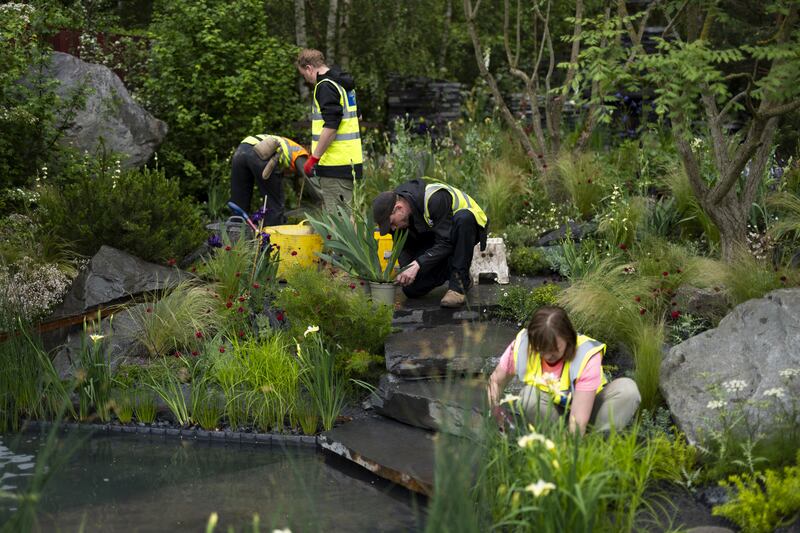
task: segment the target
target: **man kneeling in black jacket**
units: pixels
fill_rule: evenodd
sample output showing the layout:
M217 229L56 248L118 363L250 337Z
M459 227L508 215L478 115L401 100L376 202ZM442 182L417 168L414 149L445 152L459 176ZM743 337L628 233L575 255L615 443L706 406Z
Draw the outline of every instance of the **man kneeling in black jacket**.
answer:
M372 203L373 215L382 235L408 228L408 237L399 258L399 267L405 267L396 278L408 298L421 297L446 281L450 282L449 289L439 304L444 307L459 307L465 303L465 294L471 285L469 272L475 244L481 243L481 250L485 249L488 224L486 214L471 197L459 190L444 183L414 179L398 186L394 190L380 193Z

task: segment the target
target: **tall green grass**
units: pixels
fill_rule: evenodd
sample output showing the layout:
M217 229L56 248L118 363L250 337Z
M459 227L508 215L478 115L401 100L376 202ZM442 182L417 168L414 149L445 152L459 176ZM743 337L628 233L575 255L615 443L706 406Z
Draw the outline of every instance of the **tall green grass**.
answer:
M576 155L565 152L559 155L555 165L555 172L549 173L549 182L545 185L556 199L563 193L578 210L585 220L590 220L608 192L608 183L612 178L612 174L602 160L594 154L588 153L583 153Z
M747 249L742 248L736 252L733 259L722 266L723 270L722 279L728 295L734 306L751 299L763 297L766 293L780 288L800 285L800 274L795 268L785 267L774 267L769 261L758 259Z
M298 355L302 366L301 381L317 408L325 431L332 429L335 421L344 406L346 399L346 379L341 371L337 369L335 357L323 344L321 335L311 332L306 337L302 345L298 345Z
M81 339L81 345L79 357L79 365L75 373L79 404L79 414L81 421L89 418L92 408L101 421L105 422L109 420L112 405L111 398L112 379L108 346L99 330L95 333L90 333L91 327L84 322L84 330Z
M675 164L663 177L663 182L669 189L675 200L674 208L682 217L679 224L689 232L705 235L709 242L715 244L720 242L719 230L701 206L690 185L688 176L681 164Z
M465 191L474 197L490 218L493 231L499 231L518 220L522 210L521 201L528 192L526 177L521 169L507 160L501 159L494 160L490 159L484 163L483 168L482 183L478 191Z

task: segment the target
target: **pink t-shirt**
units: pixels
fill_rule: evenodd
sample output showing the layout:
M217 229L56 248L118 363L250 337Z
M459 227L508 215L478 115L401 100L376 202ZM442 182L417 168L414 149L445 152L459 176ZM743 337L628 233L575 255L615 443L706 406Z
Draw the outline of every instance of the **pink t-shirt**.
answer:
M584 369L584 370L576 381L575 386L575 391L596 391L601 384L602 368L602 357L599 351L595 355L591 356ZM502 355L498 366L502 368L509 374L515 374L516 370L514 364L513 352L515 341L512 341ZM563 359L551 367L546 361L541 360L543 373L550 373L560 377L562 373L564 363Z

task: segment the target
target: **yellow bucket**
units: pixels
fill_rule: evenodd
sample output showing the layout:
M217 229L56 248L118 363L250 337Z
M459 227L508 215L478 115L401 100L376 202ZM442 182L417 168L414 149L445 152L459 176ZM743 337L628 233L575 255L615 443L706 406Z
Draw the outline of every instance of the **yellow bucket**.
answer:
M378 242L378 257L382 269L385 269L391 256L393 244L393 242L391 234L381 236L379 231L374 231L374 237Z
M315 253L323 251L323 241L321 236L315 233L311 226L301 224L272 226L265 227L264 231L270 234L270 242L279 248L280 258L277 275L281 277L288 267L295 265L306 267L318 264L319 258Z

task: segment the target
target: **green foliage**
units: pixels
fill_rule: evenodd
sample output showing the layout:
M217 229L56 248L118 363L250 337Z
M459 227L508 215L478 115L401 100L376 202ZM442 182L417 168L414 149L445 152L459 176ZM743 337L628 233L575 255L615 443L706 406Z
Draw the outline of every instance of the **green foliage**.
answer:
M714 507L712 513L716 516L724 516L738 525L744 533L766 533L774 531L778 528L788 526L796 521L800 512L800 453L799 451L795 466L785 467L782 472L768 469L762 473L735 475L719 484L728 490L731 499L726 503Z
M641 408L654 410L661 402L661 396L659 390L659 384L660 370L665 333L665 327L663 322L640 321L633 329L626 334L626 339L632 350L635 364L634 377L641 396Z
M557 301L560 287L554 284L549 284L534 288L531 290L525 287L517 286L513 286L503 291L503 296L500 301L497 315L502 318L512 320L518 323L525 323L539 307L546 305L554 305Z
M688 176L683 168L676 165L663 176L664 183L669 189L674 199L674 209L676 214L681 217L678 223L685 232L690 235L703 235L711 243L718 243L720 239L719 230L701 206L690 185Z
M85 323L79 356L79 365L75 372L79 404L79 415L81 420L87 420L92 407L101 421L107 422L110 418L112 377L111 376L109 356L107 343L103 343L104 336L99 333L88 333L92 330Z
M137 389L134 395L134 399L133 410L137 420L141 423L149 424L154 422L156 417L156 411L157 407L153 393L148 389Z
M505 159L489 160L484 163L481 175L483 183L478 186L474 195L477 202L484 210L490 219L493 230L499 231L520 218L522 207L520 199L526 196L527 190L525 177L521 169Z
M163 170L142 169L121 171L119 167L113 168L109 161L85 159L72 176L65 178L66 184L62 187L48 187L41 192L39 220L44 234L52 234L72 244L76 251L90 257L104 244L123 250L147 261L164 262L171 258L181 258L200 244L205 237L197 209L189 199L183 198L177 181L168 179Z
M111 406L120 423L127 424L131 422L133 415L133 398L130 389L124 388L114 388L111 393Z
M391 322L392 310L387 306L374 306L360 290L351 289L341 281L334 279L325 271L317 272L309 269L295 268L289 270L286 274L288 285L277 294L274 304L277 308L284 310L285 315L291 326L290 334L298 339L309 325L318 325L327 346L338 346L341 351L365 350L370 353L381 353L384 341L391 331Z
M132 308L132 317L138 330L138 336L152 357L165 356L172 352L184 350L196 350L202 338L212 332L220 321L219 301L214 298L214 290L193 280L184 280L152 297L148 298L145 303Z
M518 223L506 226L502 234L504 241L508 248L512 250L516 248L525 247L531 247L536 245L538 241L540 232L538 232L528 224Z
M158 395L167 406L174 417L176 423L180 426L186 426L192 421L191 414L191 404L187 400L183 387L183 383L173 371L165 359L162 359L160 364L153 367L150 372L148 381L146 384L154 393Z
M533 275L548 272L550 268L550 264L547 260L544 254L540 249L531 247L513 248L508 256L508 265L513 272L524 275Z
M747 250L740 250L733 259L724 265L723 276L723 282L731 302L734 306L751 299L758 298L775 289L800 285L800 274L796 269L788 267L774 267L768 261L757 259Z
M232 148L247 135L265 132L289 135L288 125L302 116L296 94L295 47L270 35L263 21L263 3L256 0L177 2L163 0L155 2L150 30L152 36L148 71L142 85L142 97L149 110L169 124L170 134L161 149L162 160L173 174L180 177L183 192L203 196L211 179L223 172Z
M319 414L323 427L327 431L331 430L339 414L344 406L346 398L346 378L336 367L336 358L323 344L323 337L310 329L305 336L302 345L298 344L298 356L303 368L300 379L315 405Z
M556 165L556 171L549 174L558 181L550 186L555 189L551 196L566 193L566 196L585 220L591 219L602 200L609 192L609 181L612 175L602 160L594 154L585 153L576 155L566 153L559 156Z
M607 209L599 216L598 233L605 237L607 243L613 247L631 247L636 237L638 228L646 216L647 208L647 198L637 196L633 197L627 197L623 195L619 187L615 185L608 200Z

